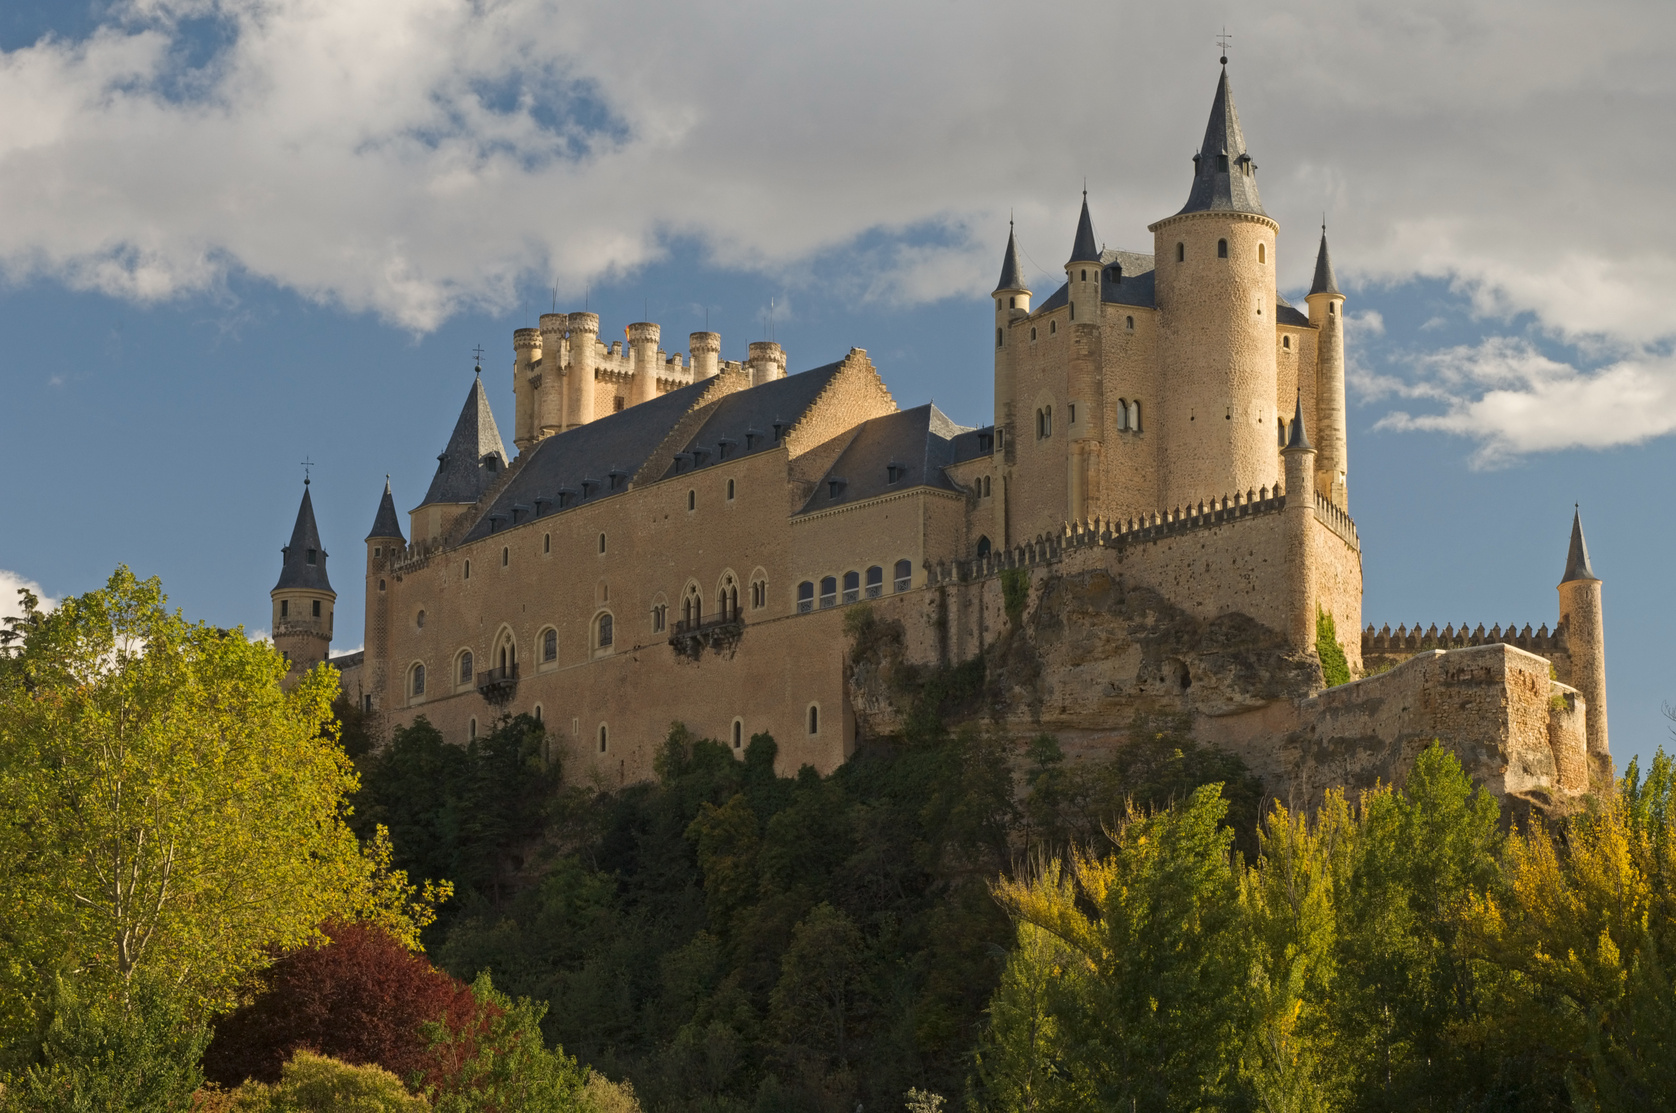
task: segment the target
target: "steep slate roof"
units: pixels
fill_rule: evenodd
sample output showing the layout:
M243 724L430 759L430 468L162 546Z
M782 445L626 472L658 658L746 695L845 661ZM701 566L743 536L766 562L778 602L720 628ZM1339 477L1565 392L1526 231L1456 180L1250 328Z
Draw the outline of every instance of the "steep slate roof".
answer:
M402 532L394 503L388 477L371 530L364 540L392 538L405 543L405 538Z
M1256 167L1251 163L1235 107L1227 72L1224 65L1216 90L1189 197L1177 215L1205 211L1232 211L1266 215L1259 198L1254 174Z
M1591 568L1587 549L1580 521L1580 511L1575 511L1566 566L1561 583L1598 580Z
M439 465L421 505L437 503L473 503L490 487L507 463L508 458L492 415L486 394L479 378L474 380L444 452L438 456ZM492 464L484 462L490 457L495 458Z
M1301 391L1297 398L1293 423L1288 435L1286 449L1297 449L1313 451L1313 446L1308 440L1301 403Z
M964 430L953 438L953 456L950 463L957 464L973 459L993 456L994 430L993 424L980 427Z
M705 379L538 442L523 465L463 540L469 542L510 526L557 513L559 492L565 492L567 509L626 489L630 478L637 474L711 384ZM776 421L786 429L799 419L838 372L842 361L723 396L682 451L690 454L695 447L708 449L707 463L716 463L721 439L729 440L727 459L779 447L772 434ZM676 474L673 456L659 478ZM680 470L688 475L695 470L690 458Z
M1340 293L1332 267L1325 230L1324 226L1323 228L1310 295L1323 293L1336 294Z
M1281 324L1308 327L1310 323L1308 315L1290 304L1284 297L1277 292L1276 321Z
M282 549L282 571L273 590L298 589L332 592L326 569L326 553L321 545L307 480L289 544ZM311 563L309 554L314 554L315 560Z
M1009 228L1009 236L1000 277L995 292L997 293L1008 290L1027 290L1022 277L1023 268L1020 260L1014 232L1010 223Z
M891 493L926 487L956 492L962 490L946 476L944 469L955 462L956 438L975 431L955 424L932 403L871 419L857 427L853 438L821 480L799 514L824 511ZM888 468L893 465L902 469L892 483Z
M1077 229L1071 254L1067 264L1082 261L1092 261L1101 258L1100 249L1092 228L1085 190Z

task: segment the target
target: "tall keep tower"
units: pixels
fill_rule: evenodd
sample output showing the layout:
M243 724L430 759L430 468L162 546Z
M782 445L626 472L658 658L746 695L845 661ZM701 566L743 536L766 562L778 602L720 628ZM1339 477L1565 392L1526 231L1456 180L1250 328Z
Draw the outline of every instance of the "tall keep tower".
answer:
M1277 404L1275 245L1279 226L1262 208L1255 179L1256 167L1245 146L1224 61L1188 199L1181 212L1149 226L1155 236L1156 300L1160 320L1159 349L1161 381L1169 386L1160 402L1164 438L1159 492L1165 505L1179 505L1276 484L1280 462L1276 446Z
M1085 189L1071 255L1066 265L1070 337L1067 371L1068 403L1064 422L1069 441L1066 463L1067 520L1082 520L1090 515L1090 504L1098 498L1101 420L1104 405L1100 324L1102 269L1102 251L1094 235Z
M372 693L384 691L386 678L389 674L389 570L405 544L388 477L371 530L367 536L365 658L370 673L364 712L374 711Z
M1317 428L1321 446L1316 462L1315 489L1328 497L1336 506L1348 512L1347 489L1347 449L1343 320L1344 297L1336 286L1324 225L1312 285L1307 300L1310 323L1318 329L1316 400Z
M336 594L329 582L326 569L326 553L321 545L309 490L307 479L289 544L282 549L282 570L277 583L270 593L272 604L272 639L275 647L284 653L290 667L282 686L289 688L303 672L328 659Z
M1570 674L1565 681L1580 692L1586 704L1586 734L1591 780L1612 777L1612 765L1608 742L1602 599L1602 583L1592 570L1578 510L1574 515L1565 571L1558 587L1560 622L1566 632L1566 642L1570 663Z

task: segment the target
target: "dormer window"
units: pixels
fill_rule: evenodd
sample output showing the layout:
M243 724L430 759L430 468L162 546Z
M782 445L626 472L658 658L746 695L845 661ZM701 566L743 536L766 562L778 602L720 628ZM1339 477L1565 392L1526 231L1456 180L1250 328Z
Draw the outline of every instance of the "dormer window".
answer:
M616 490L623 486L622 481L627 478L627 473L617 470L612 470L608 475L609 489Z
M1229 172L1229 158L1225 153L1217 155L1217 170L1220 174Z
M907 470L905 466L896 463L887 464L887 482L894 484L905 476Z
M759 438L763 435L759 430L753 429L749 429L744 433L746 451L750 451L754 449L754 441Z
M492 453L483 457L482 463L485 468L492 473L496 471L498 464L498 460Z
M590 478L584 478L581 482L581 498L585 500L590 495L590 488L597 485L597 481Z
M781 439L783 431L787 428L786 424L777 420L772 426L772 438L774 443L778 443Z
M833 477L828 479L828 487L829 499L836 499L845 485L845 480L838 477Z
M309 548L306 553L306 561L309 565L313 565L317 563L315 549Z

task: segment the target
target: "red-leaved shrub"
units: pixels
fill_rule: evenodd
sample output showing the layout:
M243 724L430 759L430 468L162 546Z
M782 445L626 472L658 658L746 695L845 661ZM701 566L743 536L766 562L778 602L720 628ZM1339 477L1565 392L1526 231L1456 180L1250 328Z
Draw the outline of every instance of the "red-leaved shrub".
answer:
M229 1088L251 1078L266 1082L278 1081L284 1064L299 1047L354 1064L377 1064L407 1081L417 1072L431 1073L435 1068L421 1024L440 1020L456 1033L479 1026L478 1006L468 986L439 971L380 928L365 923L331 924L323 928L330 942L286 953L265 975L265 989L250 1003L220 1021L204 1057L205 1076Z

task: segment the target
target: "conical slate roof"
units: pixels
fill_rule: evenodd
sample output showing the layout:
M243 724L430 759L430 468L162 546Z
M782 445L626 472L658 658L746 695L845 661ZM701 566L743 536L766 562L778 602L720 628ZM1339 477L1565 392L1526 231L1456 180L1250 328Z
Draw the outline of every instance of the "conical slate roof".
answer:
M507 456L491 412L486 394L478 377L473 383L444 452L439 455L439 465L421 505L440 503L473 503L484 493L507 464Z
M405 537L400 527L398 514L395 507L388 477L372 528L365 540L392 538L405 543Z
M1098 263L1101 259L1101 252L1093 231L1085 191L1078 225L1071 255L1067 264L1078 262L1093 262Z
M995 292L1014 290L1028 291L1022 277L1022 267L1014 233L1010 225L1009 236L1000 277Z
M1323 228L1310 295L1325 293L1336 294L1340 293L1332 267L1325 229Z
M273 590L298 589L332 592L326 569L326 554L320 542L307 480L289 545L282 549L282 572Z
M1301 404L1301 392L1297 400L1292 428L1289 432L1287 446L1287 450L1304 450L1313 451L1313 447L1308 439Z
M1565 570L1561 583L1598 580L1591 568L1586 544L1581 526L1580 510L1575 512Z
M1188 200L1178 214L1207 211L1232 211L1266 215L1259 198L1255 177L1256 167L1248 154L1235 107L1225 65L1219 80L1201 149L1196 161L1196 172Z

